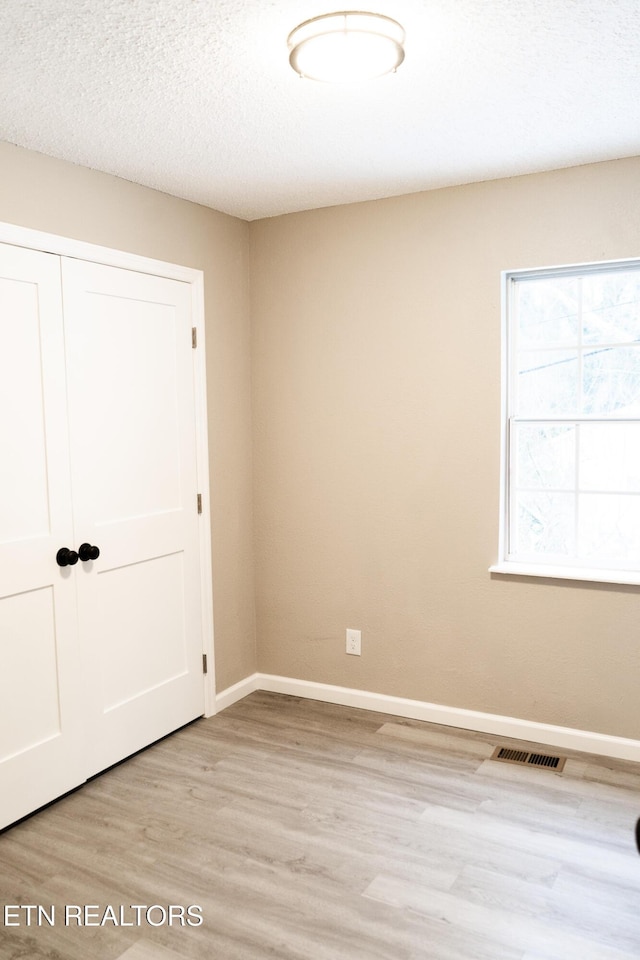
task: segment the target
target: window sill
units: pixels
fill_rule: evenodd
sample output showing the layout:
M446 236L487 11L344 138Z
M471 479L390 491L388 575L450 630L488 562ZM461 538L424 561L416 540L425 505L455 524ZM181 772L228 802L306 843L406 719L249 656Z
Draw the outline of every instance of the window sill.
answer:
M539 577L543 578L618 584L640 585L640 571L632 571L590 568L581 568L523 563L517 563L504 561L493 565L488 569L490 573L514 576Z

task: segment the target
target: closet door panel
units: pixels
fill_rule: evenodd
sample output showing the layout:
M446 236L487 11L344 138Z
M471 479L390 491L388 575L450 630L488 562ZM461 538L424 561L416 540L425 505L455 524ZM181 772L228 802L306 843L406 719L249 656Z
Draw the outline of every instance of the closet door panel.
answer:
M184 575L182 553L174 553L131 565L115 568L101 575L101 590L103 595L104 631L109 637L109 645L99 650L104 711L111 711L139 696L140 692L160 687L186 674L188 669L187 650L183 612L184 604L183 589Z
M98 772L204 712L200 605L195 423L190 288L188 284L117 268L66 260L62 263L76 541L99 546L101 556L78 566L78 598L81 635L86 648L92 692L89 725L92 746L91 773Z
M2 307L0 341L0 382L5 404L0 422L0 447L3 463L3 499L1 503L0 537L3 543L49 534L50 526L44 399L42 333L46 334L46 317L41 325L39 303L39 283L0 276L0 303Z
M75 586L71 567L59 567L55 559L59 547L73 546L59 258L50 255L0 244L0 779L0 827L9 824L84 781L83 704Z

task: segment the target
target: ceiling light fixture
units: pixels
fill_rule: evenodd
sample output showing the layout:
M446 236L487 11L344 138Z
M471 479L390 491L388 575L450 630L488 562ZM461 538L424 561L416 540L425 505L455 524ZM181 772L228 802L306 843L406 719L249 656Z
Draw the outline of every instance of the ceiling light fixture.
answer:
M293 69L302 77L325 82L348 82L371 79L395 71L404 59L404 43L405 35L403 27L393 19L380 14L351 11L326 14L303 22L292 31L288 37L289 61Z

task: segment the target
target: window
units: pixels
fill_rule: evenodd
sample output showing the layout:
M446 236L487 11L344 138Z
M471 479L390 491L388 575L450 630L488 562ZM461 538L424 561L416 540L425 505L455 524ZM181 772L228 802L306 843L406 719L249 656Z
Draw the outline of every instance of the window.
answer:
M640 583L640 260L506 274L505 402L501 560L493 571Z

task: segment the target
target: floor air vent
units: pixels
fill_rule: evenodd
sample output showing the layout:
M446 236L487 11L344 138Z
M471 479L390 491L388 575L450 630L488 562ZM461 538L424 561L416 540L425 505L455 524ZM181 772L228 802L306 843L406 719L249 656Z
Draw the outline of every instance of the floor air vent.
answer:
M544 755L516 749L500 747L496 747L490 759L499 761L531 766L546 768L559 772L563 770L566 760L564 757Z

